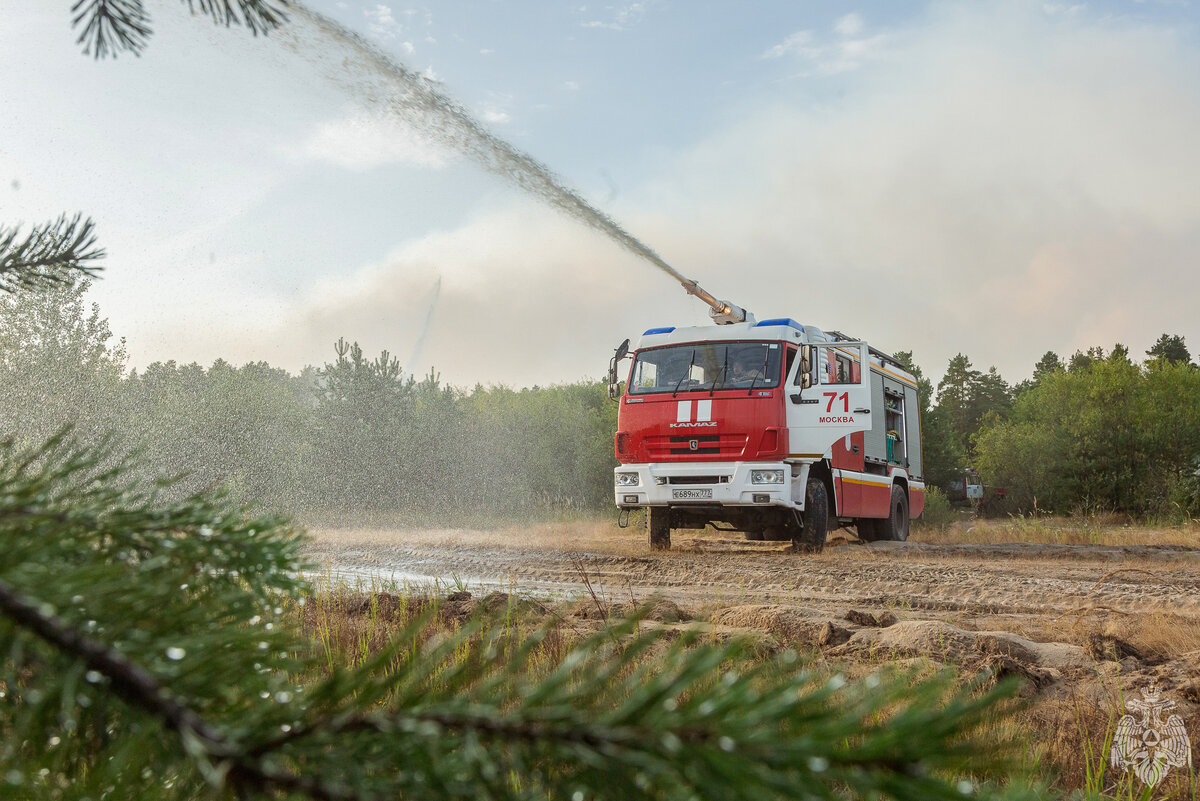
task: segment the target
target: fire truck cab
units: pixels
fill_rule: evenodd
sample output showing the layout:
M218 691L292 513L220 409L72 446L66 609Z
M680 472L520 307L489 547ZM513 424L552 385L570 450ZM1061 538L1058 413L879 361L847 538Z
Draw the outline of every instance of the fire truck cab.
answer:
M646 508L651 548L669 549L672 528L702 528L708 524L745 533L748 539L792 540L799 549L820 550L830 527L854 525L863 540L906 539L910 520L922 513L924 496L917 382L895 359L858 340L784 318L755 321L713 326L651 328L630 352L624 344L609 367L610 390L620 403L616 438L615 501L622 511ZM623 388L617 382L617 365L627 354L633 359Z

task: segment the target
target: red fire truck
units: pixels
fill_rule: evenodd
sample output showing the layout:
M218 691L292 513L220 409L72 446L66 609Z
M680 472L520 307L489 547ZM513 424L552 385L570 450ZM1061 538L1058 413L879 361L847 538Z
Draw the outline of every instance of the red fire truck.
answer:
M615 499L624 519L632 509L646 509L651 548L668 549L673 528L702 528L707 524L744 533L748 539L792 540L799 550L821 550L830 527L854 526L862 540L906 540L910 520L922 513L924 497L917 381L897 360L859 340L785 318L758 320L741 308L715 299L692 282L684 287L709 303L716 326L650 328L631 350L628 339L616 352L609 369L610 393L620 404L616 437ZM626 357L633 359L623 387L619 382L618 368Z

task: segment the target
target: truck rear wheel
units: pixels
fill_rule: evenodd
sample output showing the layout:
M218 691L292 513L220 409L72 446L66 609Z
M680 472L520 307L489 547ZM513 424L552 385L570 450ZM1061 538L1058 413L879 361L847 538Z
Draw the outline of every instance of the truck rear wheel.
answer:
M796 550L806 552L819 552L823 550L828 535L829 511L828 496L825 484L818 479L810 478L807 483L805 509L802 514L803 528L793 532L793 544Z
M909 511L907 493L903 487L894 484L891 491L890 513L888 518L878 521L879 539L895 541L906 541L909 531Z
M649 534L649 542L652 550L669 550L671 546L670 513L669 507L647 507L647 522Z

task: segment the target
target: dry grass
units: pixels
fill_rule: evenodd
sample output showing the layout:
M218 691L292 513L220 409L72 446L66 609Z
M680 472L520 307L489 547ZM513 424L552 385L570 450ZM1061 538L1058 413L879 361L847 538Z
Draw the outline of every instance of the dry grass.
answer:
M1110 750L1119 719L1125 714L1124 703L1131 689L1116 683L1059 699L1041 701L1022 710L1011 722L1022 730L1032 745L1025 757L1028 770L1053 780L1056 787L1084 790L1090 797L1123 801L1137 799L1178 799L1182 801L1196 801L1200 796L1200 778L1195 769L1172 769L1159 785L1150 791L1130 772L1115 771L1109 762ZM1185 723L1191 742L1200 742L1200 719L1188 719Z
M962 518L945 528L914 527L911 538L915 541L936 544L978 544L1031 543L1065 545L1167 545L1200 548L1200 524L1174 527L1159 527L1133 523L1123 518L1107 515L1078 518L1048 517L1017 517L1002 519L976 519L964 514Z
M503 592L494 592L481 598L459 591L448 593L404 586L364 589L334 584L308 598L295 610L300 629L325 657L325 669L330 672L339 666L360 666L402 636L410 638L414 646L439 635L456 633L464 622L474 616L485 620L488 629L501 631L505 641L515 647L537 629L549 628L531 657L533 663L556 664L565 656L570 644L582 631L562 619L554 620L557 612L538 601L521 599ZM481 643L477 635L461 656L465 657Z
M401 587L357 589L331 585L296 610L298 624L326 656L328 671L339 665L358 665L403 633L411 638L413 621L425 620L417 639L421 641L457 630L471 615L486 615L490 626L503 628L514 648L535 630L548 629L532 660L535 672L547 672L560 663L573 645L601 628L607 619L618 619L632 610L632 603L614 603L592 598L554 604L497 593L474 599L461 592L436 592ZM1123 712L1122 678L1112 679L1081 676L1068 692L1045 696L1026 692L1024 705L1014 714L997 715L983 734L987 741L1023 743L1025 751L1015 755L1023 771L1062 790L1086 790L1096 799L1131 799L1140 797L1127 776L1114 774L1107 766L1108 751L1117 720ZM1062 641L1084 644L1098 634L1123 641L1143 651L1151 661L1200 650L1200 623L1157 611L1134 619L1079 619L1063 622L1056 631ZM884 666L911 670L914 682L930 676L938 667L926 658L897 660L882 653L854 660L826 661L817 647L807 648L814 670L860 678ZM1200 782L1177 771L1159 788L1189 801L1200 799ZM675 636L689 612L659 598L663 622L657 624L665 639ZM753 648L749 659L763 659L796 642L767 626L757 635L774 646ZM481 641L471 640L453 660L477 659ZM1200 719L1186 721L1194 743L1200 743ZM961 670L964 681L973 676L977 665L949 666Z
M1146 653L1149 657L1162 658L1175 658L1184 654L1200 652L1200 621L1162 612L1152 612L1129 618L1107 621L1102 630L1103 634L1123 639Z

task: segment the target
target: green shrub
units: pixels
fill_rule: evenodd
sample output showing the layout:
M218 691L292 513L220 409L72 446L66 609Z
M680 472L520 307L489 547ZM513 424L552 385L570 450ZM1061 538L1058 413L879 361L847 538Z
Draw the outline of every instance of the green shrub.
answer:
M958 517L957 513L950 503L943 491L934 486L927 486L925 493L925 506L919 521L922 528L941 530L948 528Z

